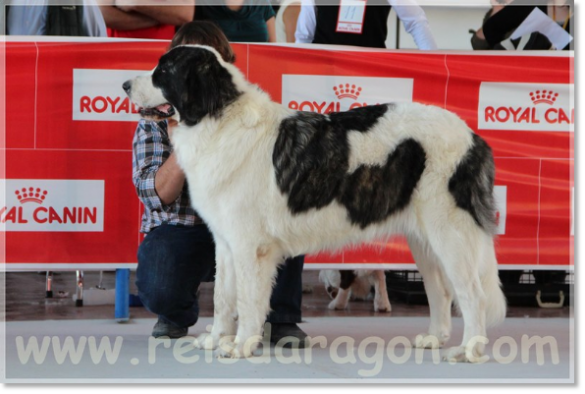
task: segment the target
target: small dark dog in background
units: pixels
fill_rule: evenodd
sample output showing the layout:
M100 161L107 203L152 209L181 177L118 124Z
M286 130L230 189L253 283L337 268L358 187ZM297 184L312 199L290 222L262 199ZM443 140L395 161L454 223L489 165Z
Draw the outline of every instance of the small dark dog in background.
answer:
M319 280L324 284L327 291L332 300L328 306L329 309L336 310L342 310L347 308L349 300L366 300L371 299L371 290L374 286L374 310L377 312L391 312L391 305L388 296L385 274L383 270L321 270L319 276Z

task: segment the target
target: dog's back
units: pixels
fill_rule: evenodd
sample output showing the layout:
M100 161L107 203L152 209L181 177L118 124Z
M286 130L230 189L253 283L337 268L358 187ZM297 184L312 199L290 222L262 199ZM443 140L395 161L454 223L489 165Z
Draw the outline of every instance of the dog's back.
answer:
M414 103L396 103L359 108L347 112L324 115L304 112L281 111L282 118L272 130L269 145L273 145L271 166L273 185L269 188L279 202L264 210L271 229L289 233L284 238L291 241L287 247L291 254L318 250L375 238L386 238L393 233L419 232L421 226L417 221L421 214L417 209L430 201L444 214L457 206L471 213L477 223L489 233L493 233L495 214L491 192L494 170L491 152L483 140L472 132L463 121L451 113L440 108ZM307 231L306 224L308 220L317 234ZM283 215L291 217L290 221L281 221ZM354 231L355 226L362 231Z

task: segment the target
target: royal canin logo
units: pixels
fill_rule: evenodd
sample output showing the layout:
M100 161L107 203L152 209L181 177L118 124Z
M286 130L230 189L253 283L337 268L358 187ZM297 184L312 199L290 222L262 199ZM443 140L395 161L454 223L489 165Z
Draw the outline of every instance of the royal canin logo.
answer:
M132 103L122 89L122 85L125 81L146 72L139 70L114 70L92 69L73 69L73 120L80 121L126 121L137 122L140 118L137 107Z
M41 190L41 188L37 188L29 187L28 189L25 187L20 190L16 190L15 193L18 200L21 204L32 202L39 204L42 204L45 199L48 192L45 190Z
M536 88L530 84L486 83L482 83L480 90L478 129L498 129L521 130L550 131L573 131L575 121L574 117L573 92L572 85L550 84Z
M332 90L337 100L312 101L306 100L299 102L293 100L288 103L288 107L295 110L314 112L325 114L347 110L378 103L373 103L369 104L365 102L359 102L357 101L362 91L362 87L356 86L355 84L345 83L346 84L341 83L333 87ZM350 102L344 99L352 100L356 102ZM343 100L347 101L345 107Z
M541 104L547 104L552 106L559 94L544 90L542 92L538 90L530 93L530 98L534 106L518 107L505 106L495 107L490 106L485 109L485 116L487 121L498 122L506 122L511 120L515 123L527 123L538 124L544 121L550 124L561 123L570 124L574 124L574 109L569 115L561 108L550 108L544 111L544 118L538 116L536 105Z
M542 103L552 105L556 100L559 94L550 90L549 91L545 90L540 91L540 90L535 91L537 92L530 92L530 97L532 101L536 106L536 104L540 104Z
M357 100L361 92L362 88L358 87L354 84L351 85L347 83L345 85L341 84L333 87L334 92L338 99L349 98L354 99L352 100Z
M413 80L404 78L351 77L334 76L298 75L283 75L282 98L282 104L291 109L325 114L344 111L360 107L382 103L404 101L412 101Z
M5 201L0 200L0 223L4 231L103 231L103 197L104 185L103 181L37 180L38 185L25 185L26 180L0 180L0 186L8 191L12 189L13 193L7 194Z
M106 113L111 114L118 114L122 113L127 114L138 114L138 109L133 102L132 104L127 96L124 100L120 97L99 96L90 97L92 96L83 96L80 98L79 105L80 112L89 114L93 113L100 114Z

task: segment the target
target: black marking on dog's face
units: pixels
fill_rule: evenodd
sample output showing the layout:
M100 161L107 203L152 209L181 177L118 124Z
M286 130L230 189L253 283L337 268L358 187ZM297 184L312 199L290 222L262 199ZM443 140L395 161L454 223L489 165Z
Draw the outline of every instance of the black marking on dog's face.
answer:
M494 235L496 228L496 210L493 192L495 177L495 168L492 151L488 144L477 134L473 134L473 145L466 154L458 165L455 172L450 179L448 187L455 200L458 207L465 210L471 214L477 224L489 233Z
M181 118L189 127L199 123L205 116L219 117L223 109L237 99L241 94L237 89L233 81L232 76L228 70L220 64L215 54L210 50L199 47L184 46L175 48L162 56L152 76L153 85L162 90L164 96L172 106L176 108Z
M384 166L361 166L349 175L349 150L348 131L368 132L388 110L392 105L379 105L359 108L343 113L335 113L327 116L311 113L300 112L284 120L281 124L273 155L273 161L278 186L282 193L288 195L288 207L294 215L313 209L319 209L329 204L335 200L346 207L350 221L364 228L371 224L385 220L391 214L406 207L425 167L426 155L420 144L413 140L404 140L389 156Z

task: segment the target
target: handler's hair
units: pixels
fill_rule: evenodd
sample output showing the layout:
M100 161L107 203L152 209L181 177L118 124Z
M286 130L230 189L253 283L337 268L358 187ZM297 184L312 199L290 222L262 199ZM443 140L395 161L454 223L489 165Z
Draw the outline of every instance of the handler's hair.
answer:
M192 21L182 26L173 37L169 50L179 45L192 44L196 44L209 46L217 50L225 62L231 63L235 63L235 55L229 43L229 41L221 29L214 22L208 21Z

